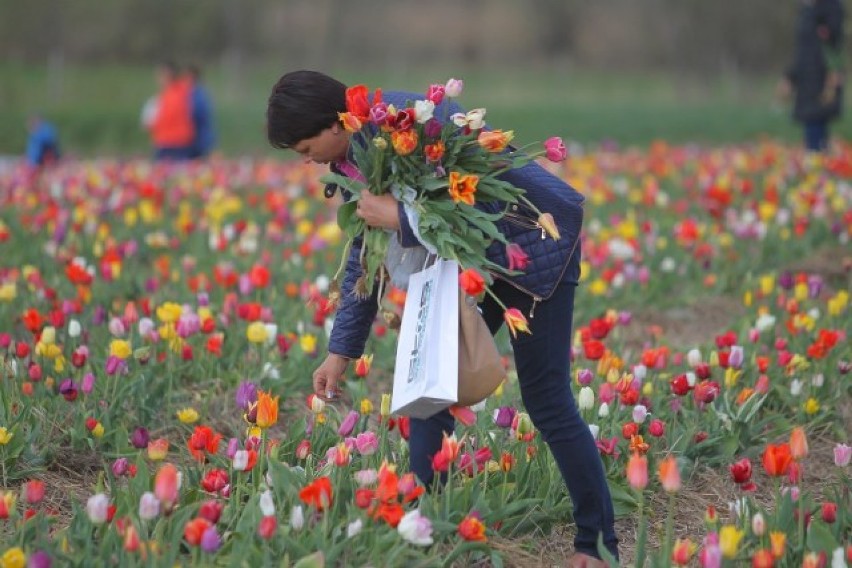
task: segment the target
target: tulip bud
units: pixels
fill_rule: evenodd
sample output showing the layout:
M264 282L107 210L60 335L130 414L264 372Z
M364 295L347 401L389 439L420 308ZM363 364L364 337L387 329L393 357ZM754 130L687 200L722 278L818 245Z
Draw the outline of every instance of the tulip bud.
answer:
M90 521L94 524L102 524L107 521L109 505L109 499L103 492L90 497L87 502L86 510Z
M752 531L756 536L760 537L764 535L766 528L766 523L762 513L758 512L752 517Z
M687 362L690 367L694 368L702 362L702 358L701 354L699 350L693 347L687 354Z
M610 415L609 414L609 406L607 402L603 402L600 406L598 412L598 417L601 418L605 418Z
M647 409L644 405L637 405L633 408L632 417L634 422L638 424L642 424L645 420L648 414Z
M447 81L444 87L444 93L447 97L454 98L460 96L463 90L464 85L463 80L459 79L452 78Z
M290 521L290 525L293 530L298 531L302 529L304 525L304 513L301 505L295 505L291 510Z
M593 390L589 386L585 386L580 389L578 398L579 410L588 410L594 407L595 399Z

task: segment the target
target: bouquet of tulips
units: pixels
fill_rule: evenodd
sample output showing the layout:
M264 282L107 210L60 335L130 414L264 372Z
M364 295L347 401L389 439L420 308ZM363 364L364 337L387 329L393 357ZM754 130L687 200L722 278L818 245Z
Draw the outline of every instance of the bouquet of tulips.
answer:
M496 272L508 275L516 273L488 260L484 252L493 241L507 242L496 225L512 205L522 201L538 214L542 230L557 240L559 235L551 215L540 211L525 198L523 190L500 178L500 174L525 164L543 154L553 161L565 160L567 153L561 138L549 138L537 152L530 152L512 147L513 131L486 130L484 108L438 117L437 112L450 113L454 105L443 100L460 96L463 85L461 80L451 79L445 84L432 84L422 99L408 101L406 108L396 108L383 101L381 89L375 90L371 99L366 85L348 87L346 94L347 111L339 115L344 128L352 134L352 158L363 179L334 174L325 175L321 181L335 184L349 191L354 197L339 208L338 223L348 238L343 262L335 278L337 282L355 237L363 236L361 256L365 272L355 293L370 294L377 275L382 282L390 235L386 230L368 227L355 213L360 192L366 188L373 194L391 193L416 213L417 226L413 228L422 242L440 257L457 260L462 269L475 271L490 285ZM497 207L477 208L477 203L496 203Z

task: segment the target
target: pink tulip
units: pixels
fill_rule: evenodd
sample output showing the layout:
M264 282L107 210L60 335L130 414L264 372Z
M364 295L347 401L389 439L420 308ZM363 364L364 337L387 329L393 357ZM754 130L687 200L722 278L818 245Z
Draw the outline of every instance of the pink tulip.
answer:
M564 161L567 157L567 150L563 141L560 137L551 137L544 142L545 154L547 159L553 162L559 162Z

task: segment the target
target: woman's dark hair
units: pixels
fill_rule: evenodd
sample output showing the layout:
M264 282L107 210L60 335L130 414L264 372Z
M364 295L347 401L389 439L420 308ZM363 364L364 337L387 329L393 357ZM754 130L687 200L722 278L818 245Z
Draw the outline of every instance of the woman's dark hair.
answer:
M346 85L320 72L303 70L288 73L281 77L274 86L268 101L267 116L267 137L272 147L284 149L289 148L301 141L315 136L338 121L338 113L346 111Z

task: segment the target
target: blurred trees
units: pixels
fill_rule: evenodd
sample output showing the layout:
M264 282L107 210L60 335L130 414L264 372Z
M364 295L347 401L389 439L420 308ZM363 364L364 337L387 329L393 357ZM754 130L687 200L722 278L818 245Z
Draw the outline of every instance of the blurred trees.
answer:
M273 62L322 68L357 66L383 68L424 64L565 64L618 70L627 68L715 74L721 72L776 73L785 65L791 50L796 1L758 0L741 1L671 0L441 0L129 0L0 0L0 52L4 60L31 63L153 63L166 59L224 64L236 69L247 62Z

